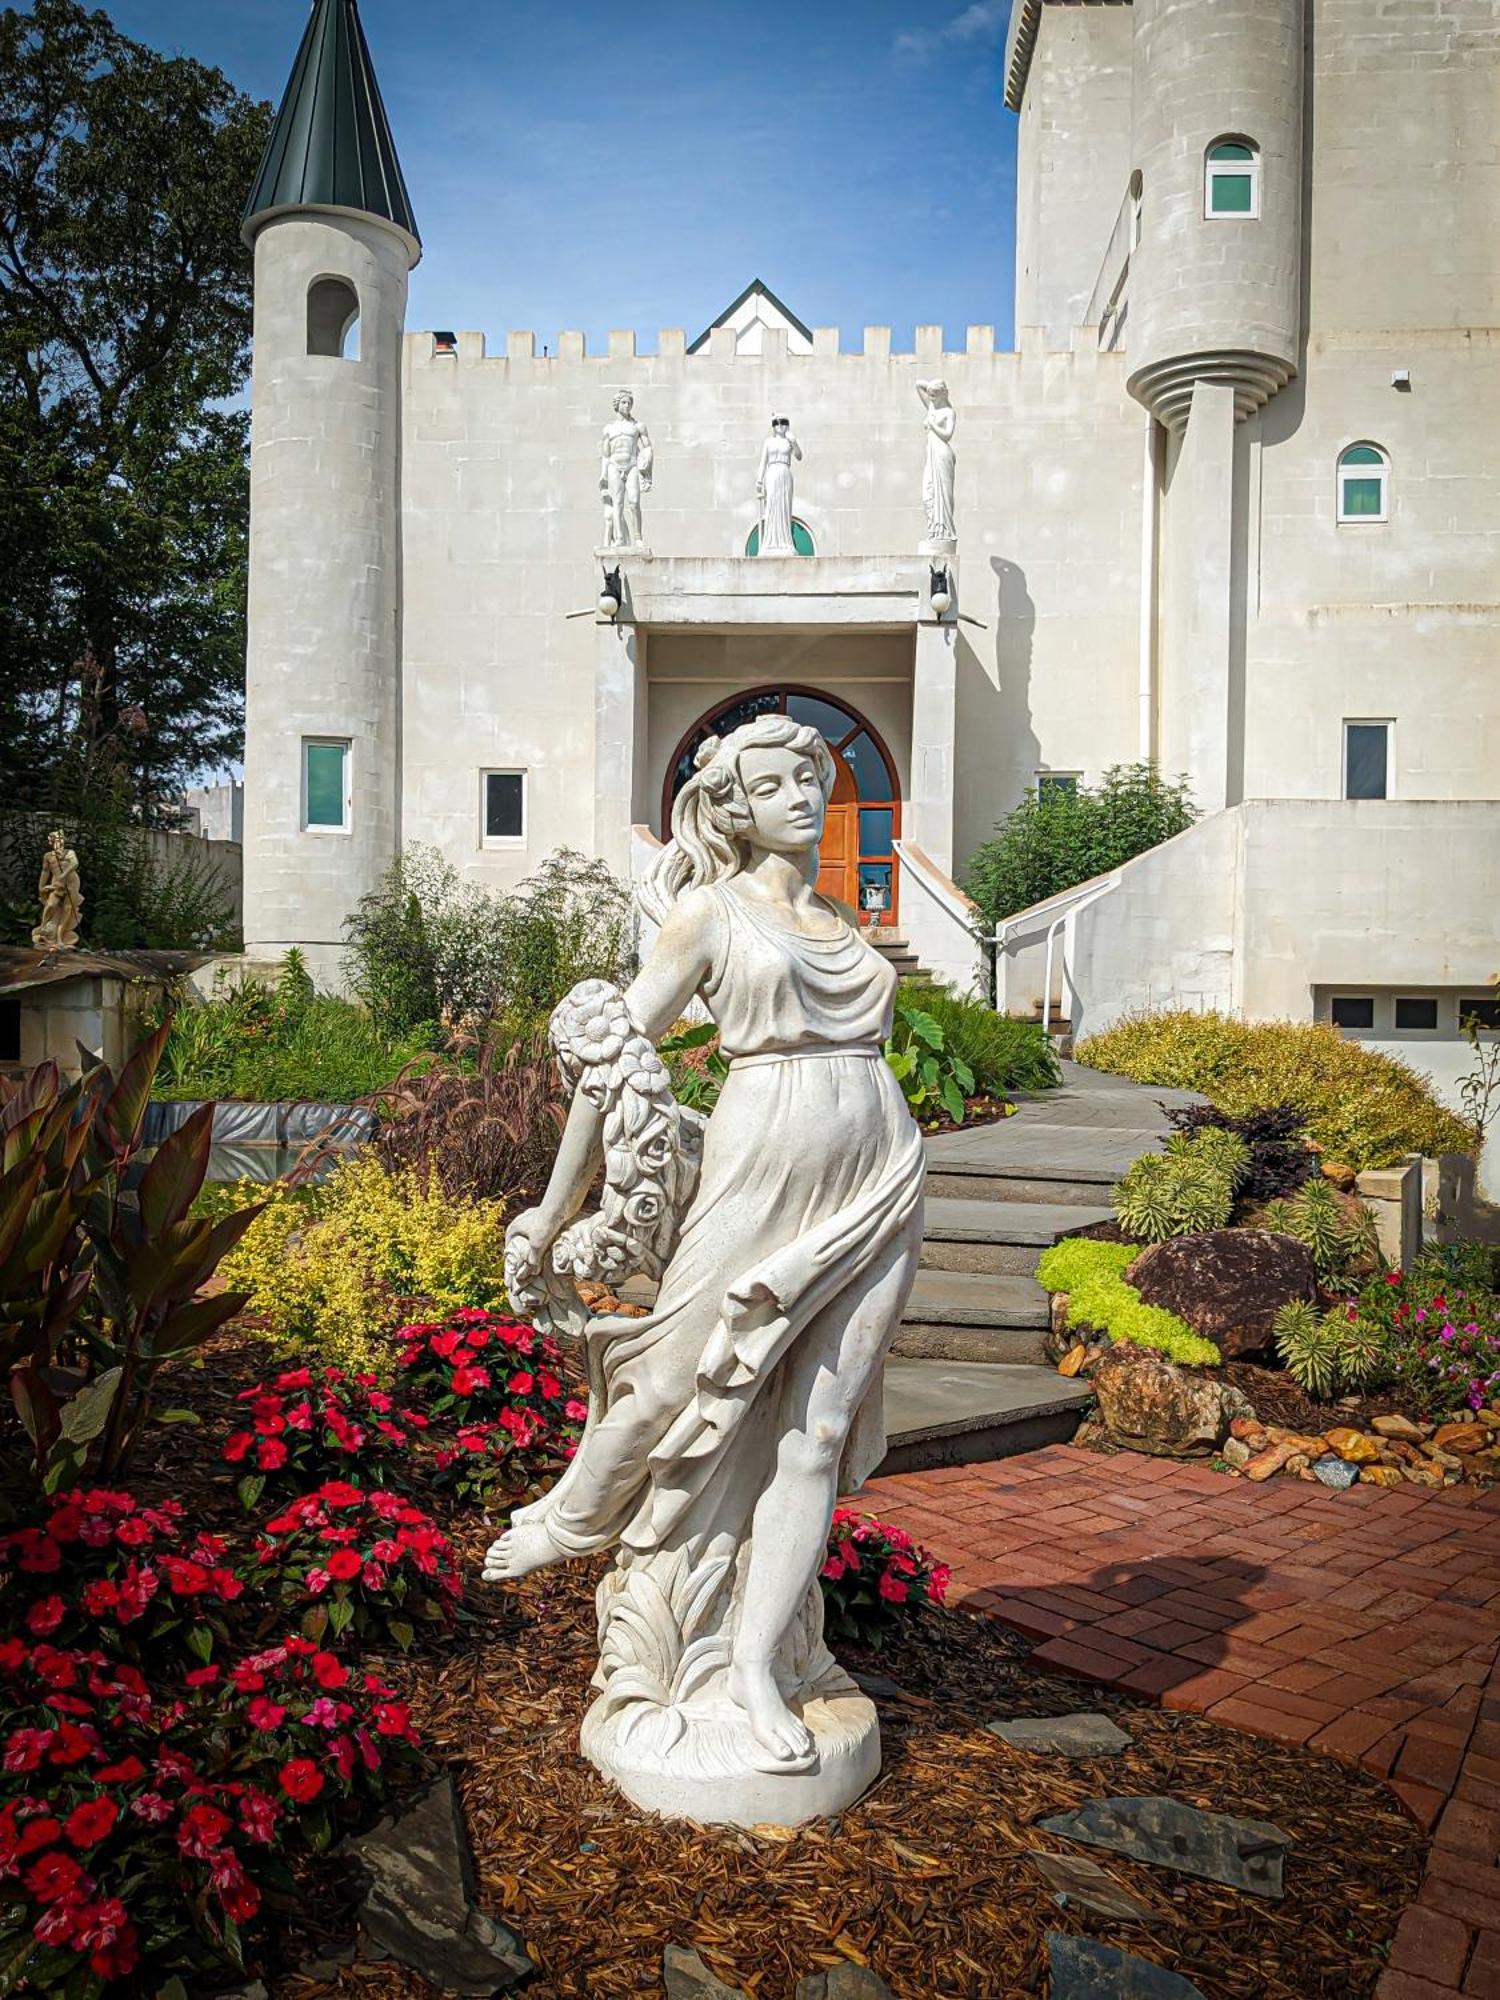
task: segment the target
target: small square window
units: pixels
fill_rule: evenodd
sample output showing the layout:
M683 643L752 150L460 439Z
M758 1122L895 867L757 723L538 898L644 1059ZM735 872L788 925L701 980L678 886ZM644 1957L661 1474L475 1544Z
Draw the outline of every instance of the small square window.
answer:
M1389 777L1391 724L1387 722L1346 721L1344 727L1344 797L1348 799L1386 799L1389 795Z
M1076 796L1079 784L1079 774L1054 771L1044 771L1037 774L1037 792L1039 801L1044 803L1047 799Z
M1397 996L1394 1005L1394 1023L1397 1030L1412 1031L1436 1031L1438 1024L1438 1004L1436 998L1408 997Z
M1362 995L1333 996L1330 1006L1332 1024L1341 1029L1368 1030L1374 1027L1374 996Z
M525 838L526 781L524 771L488 771L483 774L483 844L521 844Z
M349 828L351 804L349 786L350 743L346 740L305 739L303 745L303 826L308 831L343 831Z
M1500 997L1488 996L1465 995L1460 997L1458 1004L1458 1016L1460 1025L1472 1019L1480 1029L1487 1031L1500 1031Z

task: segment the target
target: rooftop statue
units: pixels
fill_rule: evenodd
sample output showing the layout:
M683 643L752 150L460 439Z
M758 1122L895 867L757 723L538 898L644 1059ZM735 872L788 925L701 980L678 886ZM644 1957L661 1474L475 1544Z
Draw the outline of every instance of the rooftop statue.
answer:
M633 417L633 394L623 390L613 400L614 418L603 428L599 485L604 504L605 549L640 550L644 547L642 495L651 489L654 452L645 424Z
M655 951L626 993L598 980L577 986L552 1017L552 1041L574 1101L548 1190L507 1232L507 1280L512 1304L585 1343L591 1395L588 1422L573 1462L546 1496L519 1511L486 1560L487 1580L516 1579L546 1564L610 1548L616 1558L598 1593L600 1660L581 1747L640 1806L703 1821L789 1823L846 1808L879 1771L876 1714L824 1646L819 1576L836 1495L859 1483L883 1457L882 1365L916 1274L925 1164L920 1136L883 1054L897 979L843 910L815 893L819 844L834 780L833 754L815 730L772 714L703 745L641 902L661 928ZM697 997L716 1021L729 1073L709 1121L677 1104L653 1042ZM571 1279L589 1276L616 1286L638 1272L661 1280L650 1316L585 1318ZM603 1151L606 1175L601 1209L575 1221Z
M772 418L771 431L763 447L757 478L756 494L761 505L758 556L790 556L796 553L793 537L793 460L802 460L802 449L791 433L789 419L778 416Z
M40 922L31 932L33 945L45 950L72 949L78 946L80 917L83 904L77 855L68 843L64 831L57 829L50 834L40 870L38 890L41 905Z
M956 547L955 505L956 456L953 441L956 428L956 417L945 381L938 379L916 382L916 390L923 405L926 448L923 488L927 538L922 547L923 554L950 554Z

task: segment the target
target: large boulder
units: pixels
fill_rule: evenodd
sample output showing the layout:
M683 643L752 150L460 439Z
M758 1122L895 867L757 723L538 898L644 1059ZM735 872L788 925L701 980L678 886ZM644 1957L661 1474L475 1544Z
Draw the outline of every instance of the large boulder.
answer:
M1313 1301L1317 1298L1316 1270L1309 1248L1288 1235L1252 1229L1221 1229L1168 1240L1144 1249L1123 1275L1147 1303L1169 1310L1218 1346L1225 1360L1258 1353L1270 1346L1274 1317L1281 1307L1294 1300Z
M1175 1365L1153 1350L1122 1342L1112 1345L1095 1364L1088 1379L1096 1394L1100 1419L1115 1443L1150 1454L1174 1457L1204 1456L1217 1451L1227 1436L1231 1420L1250 1413L1249 1403L1238 1391L1203 1372Z

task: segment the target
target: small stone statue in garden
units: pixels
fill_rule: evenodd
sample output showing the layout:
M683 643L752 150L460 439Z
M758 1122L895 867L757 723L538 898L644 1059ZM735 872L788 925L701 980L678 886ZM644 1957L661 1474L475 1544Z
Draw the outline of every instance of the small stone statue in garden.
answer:
M50 833L37 885L41 906L40 922L31 932L33 944L45 950L72 949L78 946L80 917L83 904L77 855L69 845L64 831L58 829Z
M845 913L813 888L835 762L821 735L784 716L764 716L702 747L673 812L673 836L640 894L661 934L630 990L584 981L554 1013L551 1036L574 1103L543 1202L514 1219L507 1233L507 1279L512 1305L584 1340L591 1393L588 1423L573 1462L550 1492L518 1512L486 1560L487 1580L516 1579L548 1563L612 1548L616 1561L598 1590L600 1658L582 1749L638 1805L702 1821L787 1824L845 1809L879 1770L876 1714L824 1646L819 1578L836 1495L859 1483L883 1456L882 1365L915 1276L922 1226L924 1163L921 1139L883 1052L897 979ZM715 1020L729 1071L711 1120L678 1105L653 1042L697 996ZM616 1286L638 1272L661 1280L650 1316L585 1318L572 1279L590 1277ZM575 1221L603 1153L606 1177L601 1209Z

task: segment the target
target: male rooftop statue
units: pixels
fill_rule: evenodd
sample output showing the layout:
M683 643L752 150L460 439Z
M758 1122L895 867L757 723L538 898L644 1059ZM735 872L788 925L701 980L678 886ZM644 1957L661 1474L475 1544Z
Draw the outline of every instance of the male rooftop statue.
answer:
M615 418L603 428L599 489L604 498L606 549L641 549L644 545L641 495L651 489L654 452L645 424L633 417L633 394L623 390L614 399Z
M83 896L81 892L78 859L61 829L50 833L39 876L38 893L41 905L40 921L32 931L33 945L46 950L77 948Z
M507 1290L515 1307L583 1334L591 1390L588 1423L570 1467L542 1499L518 1511L486 1560L486 1580L514 1580L546 1564L610 1548L616 1559L598 1592L600 1660L581 1747L637 1805L702 1821L790 1824L847 1808L880 1769L876 1714L824 1646L819 1578L836 1494L858 1484L883 1457L882 1366L914 1279L922 1230L924 1159L921 1138L882 1050L891 1022L897 977L843 910L816 894L818 851L836 767L822 736L785 716L767 715L702 746L673 812L673 836L640 894L659 941L628 993L588 980L554 1014L551 1037L574 1101L548 1189L507 1231ZM697 996L715 1019L730 1071L709 1121L678 1105L653 1041ZM588 1275L617 1285L636 1272L661 1279L649 1317L585 1319L570 1279ZM577 1218L602 1154L606 1180L600 1212Z

